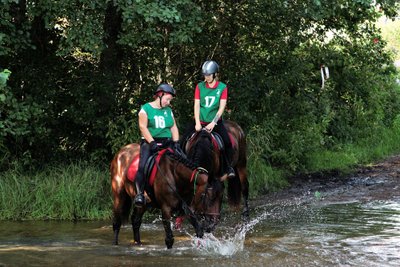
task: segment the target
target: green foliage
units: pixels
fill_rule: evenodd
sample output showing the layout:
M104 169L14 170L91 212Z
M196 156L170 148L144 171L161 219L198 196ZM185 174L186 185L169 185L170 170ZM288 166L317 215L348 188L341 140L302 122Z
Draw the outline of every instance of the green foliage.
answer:
M18 169L13 169L0 174L0 219L14 220L29 219L57 219L70 220L93 219L105 219L111 217L111 207L110 180L105 168L100 172L96 166L81 163L47 168L41 172L25 174Z
M375 129L372 135L361 139L354 143L342 144L336 146L329 150L320 150L309 153L306 157L306 168L308 173L333 170L345 172L357 165L363 164L367 164L371 162L376 161L391 155L400 151L400 120L398 115L394 122L393 126L386 128Z
M110 140L109 146L111 146L112 152L114 154L118 152L118 150L127 144L134 143L139 143L140 141L138 126L136 111L132 111L131 113L127 113L126 115L122 115L109 122L108 132L106 137Z
M1 87L0 98L0 170L21 165L32 168L55 162L72 162L83 159L94 163L107 162L121 146L138 140L137 109L150 99L155 88L161 82L170 82L177 90L177 98L172 102L180 131L193 116L193 91L196 83L201 80L200 69L202 62L212 58L221 65L220 79L229 85L228 109L224 117L237 121L250 136L249 169L252 179L252 190L262 192L283 186L274 178L310 170L310 155L329 150L335 151L344 144L354 144L390 127L400 112L400 97L394 79L398 74L392 64L393 58L374 23L379 16L395 17L400 4L394 0L335 1L319 0L282 1L278 0L236 1L201 1L183 0L163 1L135 0L21 1L7 0L0 7L0 64L9 68L13 72L6 86ZM329 67L330 77L321 89L321 64Z
M383 17L378 20L377 26L381 29L383 38L388 44L386 48L389 52L393 53L396 59L396 60L400 60L400 20L391 20L386 17Z
M249 175L250 191L252 196L268 192L275 191L282 188L287 185L286 181L284 178L287 173L277 169L273 169L271 165L268 161L268 155L271 150L271 145L272 147L270 136L273 136L275 129L269 125L264 125L265 127L256 126L251 129L247 135L248 153L248 165Z
M43 112L37 104L31 99L27 99L23 101L16 98L10 88L6 83L11 73L12 72L6 69L0 73L1 84L0 82L0 152L2 155L0 159L0 170L4 168L9 168L15 160L20 160L20 164L27 164L32 162L30 151L25 150L26 146L31 146L35 139L34 136L37 134L41 134L46 130L38 121Z
M7 69L5 69L1 72L0 73L0 86L1 88L5 86L8 79L11 73L11 71ZM0 100L4 101L6 96L2 95L0 96Z

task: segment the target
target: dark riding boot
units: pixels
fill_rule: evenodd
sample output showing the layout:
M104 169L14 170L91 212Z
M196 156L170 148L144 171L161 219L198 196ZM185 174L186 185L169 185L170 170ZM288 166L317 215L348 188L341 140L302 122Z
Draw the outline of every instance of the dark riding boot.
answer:
M144 188L145 182L144 171L147 160L150 157L152 148L155 150L158 148L156 142L151 142L151 144L148 143L144 140L142 140L140 148L140 155L138 172L137 172L135 180L135 187L136 195L134 201L135 205L139 208L145 206L146 202L144 195Z
M142 187L143 180L142 175L138 174L135 180L135 184L136 194L134 201L135 205L136 206L140 208L144 206L146 203L146 202L143 191L143 185Z
M226 151L223 152L224 160L224 171L227 175L228 178L232 178L235 177L235 172L231 165L230 164L231 161L230 161Z

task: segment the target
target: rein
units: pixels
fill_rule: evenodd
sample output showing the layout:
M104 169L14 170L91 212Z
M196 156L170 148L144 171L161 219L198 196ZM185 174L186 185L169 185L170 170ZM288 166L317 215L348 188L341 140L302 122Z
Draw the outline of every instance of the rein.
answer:
M199 167L198 167L194 170L193 171L191 177L190 182L192 182L194 178L194 191L193 195L195 195L196 191L196 186L198 174L201 172L205 173L209 173L208 172L205 168Z
M167 179L166 180L166 181L169 187L170 187L182 204L182 208L187 216L194 218L196 220L197 224L200 224L198 219L197 218L196 214L192 211L185 201L179 194L176 189L176 188L173 187ZM194 177L194 193L195 191L197 179L199 173L202 172L208 173L207 170L201 167L197 167L193 170L190 182L192 182ZM166 176L161 169L159 163L156 163L157 168L158 170L165 179Z
M198 140L203 137L201 136L202 132L196 132L185 142L188 143L186 144L191 143L187 148L186 150L188 151L192 150L192 159L197 163L195 164L199 164L199 156L200 154L203 158L205 153L207 156L207 158L216 156L217 155L214 149L214 140L211 135L212 134L208 133L210 135L205 138L210 138L210 147L206 146L204 146L204 142L203 140L203 145L200 144L202 140ZM205 215L216 216L220 216L220 213L207 213L203 212L201 213L196 213L196 215L204 216ZM191 181L192 183L192 180L197 178L198 173L194 172L193 170ZM202 200L204 204L206 200L206 193L203 193ZM208 172L205 168L201 168L204 169L208 174ZM202 150L207 152L201 153ZM196 186L196 179L195 181L194 186ZM195 192L196 188L194 191L194 195L196 193ZM205 131L204 129L201 131Z

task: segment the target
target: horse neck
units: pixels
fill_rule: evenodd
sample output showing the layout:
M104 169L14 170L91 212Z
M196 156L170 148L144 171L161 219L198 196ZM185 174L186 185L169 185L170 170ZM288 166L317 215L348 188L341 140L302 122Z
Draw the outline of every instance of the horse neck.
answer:
M186 183L190 182L191 177L196 168L196 165L192 162L186 159L176 155L170 155L170 159L172 163L173 167L173 171L175 180L177 183L182 182Z
M190 149L188 154L190 155L190 159L198 165L208 170L208 171L212 171L214 167L215 161L215 154L213 150L212 141L209 139L203 138L199 136Z

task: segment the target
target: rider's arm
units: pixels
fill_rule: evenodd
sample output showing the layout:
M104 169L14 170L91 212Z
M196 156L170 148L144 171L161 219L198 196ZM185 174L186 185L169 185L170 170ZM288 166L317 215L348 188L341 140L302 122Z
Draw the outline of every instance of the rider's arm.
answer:
M179 131L175 121L175 120L174 118L174 123L172 127L171 128L172 139L174 142L179 141Z
M217 122L222 116L224 112L227 102L227 100L225 99L221 99L220 102L219 108L215 116L213 121L217 124Z
M194 102L194 115L196 124L199 123L200 125L200 101L199 99L195 99Z
M139 113L139 128L141 133L145 140L149 143L152 141L154 141L154 139L151 134L147 127L148 125L148 117L146 112L142 110Z

